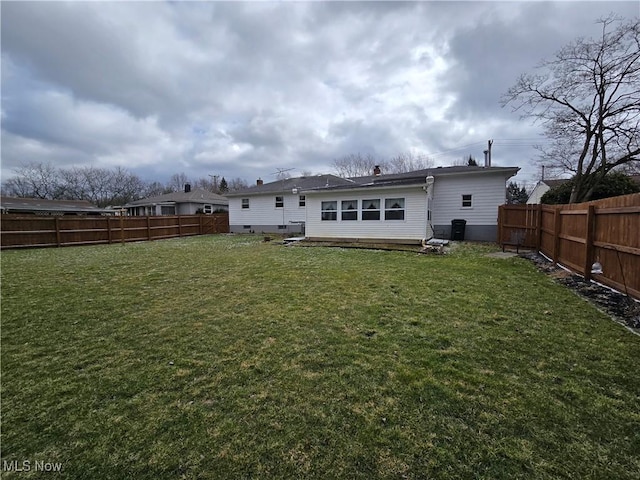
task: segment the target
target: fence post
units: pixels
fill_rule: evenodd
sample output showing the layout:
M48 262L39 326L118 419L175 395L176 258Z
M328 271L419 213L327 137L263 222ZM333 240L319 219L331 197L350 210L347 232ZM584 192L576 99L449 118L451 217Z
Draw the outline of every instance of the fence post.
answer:
M594 205L589 205L588 207L586 219L586 238L585 249L584 272L584 277L587 281L591 280L591 269L593 261L593 253L594 249L593 240L595 229L596 218Z
M199 234L202 235L203 235L203 216L201 213L199 216Z
M110 226L111 220L110 222L111 217L109 215L105 216L105 217L107 224L108 243L109 244L113 243L112 242L112 235Z
M556 205L554 212L554 242L552 259L555 265L557 265L558 261L560 243L561 223L560 207Z
M498 221L497 242L499 246L502 246L502 236L503 222L504 214L503 216L503 211L505 207L504 205L500 205L498 209Z
M150 217L148 214L146 218L147 222L147 236L149 241L151 241L152 240L151 233Z
M542 235L542 204L536 204L536 215L537 215L536 219L535 242L535 248L537 252L540 252L541 247Z
M56 216L55 217L55 223L56 239L56 243L57 247L61 247L61 242L60 221L60 217Z

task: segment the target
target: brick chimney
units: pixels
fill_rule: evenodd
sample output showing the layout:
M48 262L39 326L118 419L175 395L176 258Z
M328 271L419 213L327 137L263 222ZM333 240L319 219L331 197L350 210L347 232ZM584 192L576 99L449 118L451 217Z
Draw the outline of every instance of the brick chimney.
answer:
M184 193L188 193L191 192L191 185L189 183L185 183L184 186Z
M381 170L379 165L376 165L374 168L373 173L376 177L377 176L381 175Z
M260 178L258 178L256 184L258 186L263 185L263 180Z

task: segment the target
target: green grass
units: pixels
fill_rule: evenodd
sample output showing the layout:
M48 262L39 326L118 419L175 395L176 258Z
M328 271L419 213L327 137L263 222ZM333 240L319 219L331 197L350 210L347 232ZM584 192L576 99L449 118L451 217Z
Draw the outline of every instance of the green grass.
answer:
M476 479L555 478L635 479L640 476L640 339L519 258L498 259L485 256L493 247L463 244L446 256L350 249L289 247L261 242L262 237L208 236L134 244L2 252L2 462L31 462L29 472L3 472L2 478L36 478L35 461L62 462L62 472L46 478L100 479L249 478L399 478Z

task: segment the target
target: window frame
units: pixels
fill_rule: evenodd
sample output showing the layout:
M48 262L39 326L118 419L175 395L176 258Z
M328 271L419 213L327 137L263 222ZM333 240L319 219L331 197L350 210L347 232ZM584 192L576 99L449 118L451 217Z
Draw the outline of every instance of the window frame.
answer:
M299 195L298 201L299 205L299 207L306 207L306 195Z
M461 199L461 208L468 209L474 208L473 207L473 194L462 194ZM469 198L464 198L467 197ZM467 203L469 204L464 204Z
M341 200L340 207L341 205L341 221L358 221L358 203L359 203L357 199L351 199L349 200ZM356 206L353 208L349 208L345 209L345 204L353 204Z
M248 198L242 198L241 201L241 209L249 209L250 207L250 199Z
M332 200L328 201L321 201L321 221L337 221L337 212L338 214L337 205L337 200ZM333 209L327 208L326 204L333 204Z
M384 217L385 221L405 221L405 213L406 201L405 197L393 197L391 198L385 198L385 207L384 211L385 213ZM394 202L400 202L401 206L395 207L387 205ZM399 218L393 218L397 216Z
M373 199L363 199L361 205L361 217L363 221L380 221L381 217L381 198L375 198ZM377 208L374 209L370 208L365 208L365 204L368 202L377 202ZM378 217L376 218L366 218L368 217Z
M275 197L275 208L284 208L284 195L278 195L276 196ZM278 200L279 199L281 200Z

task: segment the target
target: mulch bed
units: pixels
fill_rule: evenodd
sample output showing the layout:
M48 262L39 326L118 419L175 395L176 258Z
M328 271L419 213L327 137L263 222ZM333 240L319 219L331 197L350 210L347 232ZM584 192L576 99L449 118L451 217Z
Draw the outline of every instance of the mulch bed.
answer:
M520 253L520 256L533 262L539 270L547 274L557 282L571 289L580 296L591 302L618 322L624 325L636 333L640 335L640 302L635 301L623 294L591 281L587 281L581 276L568 271L555 265L540 254L532 252Z

